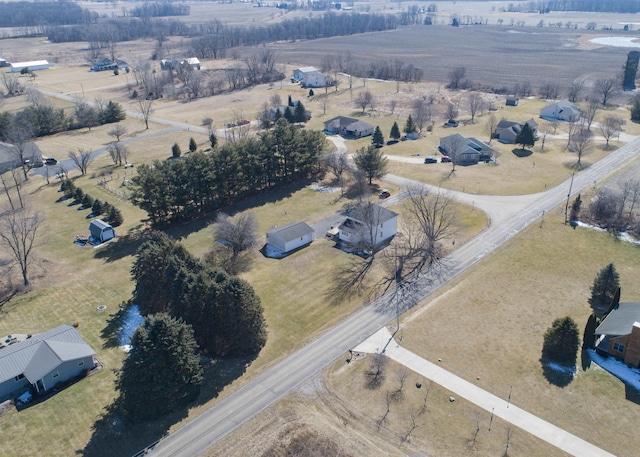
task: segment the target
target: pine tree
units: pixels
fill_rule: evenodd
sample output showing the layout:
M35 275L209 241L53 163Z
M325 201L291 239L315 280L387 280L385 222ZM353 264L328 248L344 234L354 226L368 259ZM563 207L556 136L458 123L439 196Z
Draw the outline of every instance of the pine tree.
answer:
M613 263L610 263L599 271L599 272L595 278L591 291L591 296L589 299L589 303L595 315L600 319L601 319L605 316L611 305L613 299L619 286L619 275Z
M307 121L306 109L305 108L301 102L298 102L298 103L295 108L293 116L295 122L300 123L306 123Z
M294 107L294 105L291 95L288 95L288 106L290 107Z
M390 136L392 139L398 141L396 140L400 139L401 135L397 122L394 122L390 132Z
M76 202L81 203L85 195L83 190L79 187L75 189L74 198Z
M570 218L570 222L578 221L580 213L581 207L582 202L580 193L578 195L571 205Z
M93 202L94 204L94 200L89 194L85 194L83 200L82 198L81 204L83 208L92 208Z
M633 106L631 110L631 120L635 122L640 122L640 96L636 96L634 99Z
M67 198L71 198L75 195L76 189L76 187L72 180L65 179L64 196Z
M117 389L120 395L119 402L125 414L126 421L135 422L155 419L182 407L198 396L203 379L203 371L197 353L197 347L192 328L179 319L175 319L164 313L159 313L147 317L143 325L136 330L132 338L130 352L123 364L121 373L117 381Z
M521 149L525 149L525 147L533 147L535 143L535 137L534 133L532 129L528 123L524 123L521 130L518 134L515 141L516 143L521 145Z
M417 127L411 115L409 115L405 124L403 131L407 134L416 133L417 131Z
M189 143L189 151L192 153L197 151L197 144L194 138L192 137L191 136Z
M93 204L92 207L92 213L94 216L98 216L102 214L102 202L98 199L96 199Z
M216 147L218 142L217 137L213 131L212 130L209 134L209 141L212 149Z
M114 227L116 227L120 226L123 222L123 217L120 210L113 206L112 206L109 212L108 219L108 223Z
M555 319L552 325L545 333L542 354L544 359L562 364L568 366L574 366L576 362L578 348L580 343L578 326L572 318L567 316L567 317Z
M284 118L290 123L294 123L295 121L294 115L290 107L291 106L287 106L284 113Z
M313 89L310 89L308 95L308 97L310 97L314 96L314 92Z
M126 114L124 110L120 104L116 102L109 101L106 107L104 114L104 120L103 118L104 123L115 123L120 121L126 119Z
M376 125L372 138L372 144L379 148L383 146L384 144L384 138L381 130L378 125L377 127Z
M382 151L373 146L368 146L370 147L358 149L353 157L353 159L358 169L360 169L367 177L371 186L373 178L377 179L381 178L386 174L388 159L383 155Z
M175 158L179 158L181 155L181 149L177 143L174 143L173 147L172 145L172 156Z

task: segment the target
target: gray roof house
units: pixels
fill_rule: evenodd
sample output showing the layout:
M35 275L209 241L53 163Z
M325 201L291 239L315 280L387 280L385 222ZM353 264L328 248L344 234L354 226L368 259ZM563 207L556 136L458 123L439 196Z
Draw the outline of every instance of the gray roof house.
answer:
M391 238L397 234L397 226L398 214L388 209L374 203L370 203L361 204L352 210L343 223L339 225L338 231L339 240L349 245L355 245L363 242L370 244L378 245Z
M540 110L540 117L547 120L554 121L561 121L574 122L578 121L581 115L581 112L579 108L567 100L562 100L545 107Z
M351 118L342 116L339 116L324 122L324 131L331 134L339 134L345 137L359 138L371 135L373 134L374 126L366 122Z
M95 365L94 356L95 352L82 338L76 329L72 326L66 324L55 328L0 349L0 399L5 399L22 392L31 385L37 393L43 393L49 391L58 383L67 381L79 375L85 371L93 369Z
M309 67L303 67L295 69L294 68L293 75L293 80L300 81L304 80L305 75L310 73L317 72L317 68L311 66Z
M304 222L293 222L284 226L276 228L267 232L266 237L267 243L286 253L289 253L301 247L308 245L315 240L315 233L314 229Z
M128 68L128 64L124 61L117 59L114 61L106 57L102 57L95 60L91 70L98 72L101 71L105 71L119 69L124 69Z
M16 149L16 146L12 144L0 142L0 174L18 167L22 165L20 160L19 153ZM26 143L23 155L24 159L33 162L40 160L42 160L42 154L36 143Z
M595 330L596 339L596 348L624 361L625 364L635 367L640 367L640 302L620 302L617 307L612 310Z
M518 135L521 131L522 127L526 124L533 130L534 136L537 134L538 123L532 119L520 123L503 119L497 124L493 137L506 144L514 144Z
M457 165L469 165L476 164L480 161L490 161L495 150L485 143L473 137L465 137L458 133L440 139L440 151L444 154L448 155Z

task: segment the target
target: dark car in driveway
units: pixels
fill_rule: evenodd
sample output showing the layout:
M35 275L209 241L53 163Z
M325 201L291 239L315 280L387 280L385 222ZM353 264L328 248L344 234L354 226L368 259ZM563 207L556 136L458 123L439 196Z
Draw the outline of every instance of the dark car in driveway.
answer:
M57 164L57 160L55 158L49 157L44 159L44 164L47 165L55 165Z
M386 189L384 189L380 192L379 197L381 199L385 199L389 197L390 197L390 192Z
M437 158L433 157L427 157L424 159L424 163L427 164L438 163L438 162Z

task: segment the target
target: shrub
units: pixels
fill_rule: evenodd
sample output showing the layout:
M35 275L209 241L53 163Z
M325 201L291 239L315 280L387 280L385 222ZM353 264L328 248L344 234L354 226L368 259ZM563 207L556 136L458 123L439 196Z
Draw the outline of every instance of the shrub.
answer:
M82 199L81 203L84 208L92 208L94 201L94 200L89 194L85 194L83 199Z
M96 199L93 203L92 208L92 212L94 216L98 216L102 214L103 210L102 208L103 204L99 199Z

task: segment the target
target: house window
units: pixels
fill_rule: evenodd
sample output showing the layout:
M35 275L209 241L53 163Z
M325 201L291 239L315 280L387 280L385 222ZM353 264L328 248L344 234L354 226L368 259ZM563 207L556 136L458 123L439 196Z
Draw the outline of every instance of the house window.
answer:
M59 372L56 371L56 372L52 374L52 378L57 378L59 376Z
M84 360L83 360L79 362L78 361L78 366L83 366L84 364Z
M614 343L613 347L614 349L615 350L619 352L624 352L624 345L618 343Z
M24 374L20 374L14 378L17 383L19 381L25 378Z

